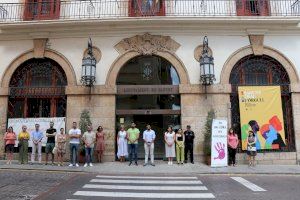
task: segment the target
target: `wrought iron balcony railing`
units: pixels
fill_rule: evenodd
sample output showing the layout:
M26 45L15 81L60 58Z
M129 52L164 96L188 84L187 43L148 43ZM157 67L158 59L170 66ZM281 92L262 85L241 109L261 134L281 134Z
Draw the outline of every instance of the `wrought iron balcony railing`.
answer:
M117 18L140 17L153 17L157 16L178 17L223 17L246 16L268 16L291 17L300 17L300 0L89 0L73 0L69 1L51 0L25 0L25 3L0 3L0 22L16 22L34 20L70 20L93 19L110 19Z

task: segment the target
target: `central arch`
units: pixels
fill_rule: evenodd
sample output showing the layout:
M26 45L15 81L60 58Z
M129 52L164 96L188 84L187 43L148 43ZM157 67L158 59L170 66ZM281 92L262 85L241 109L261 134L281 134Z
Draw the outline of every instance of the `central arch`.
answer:
M179 90L179 84L181 84L182 79L187 80L182 76L180 77L178 72L174 65L165 58L155 55L139 55L141 56L136 56L127 61L119 70L119 72L116 77L117 94L116 99L116 134L118 134L119 128L123 124L126 129L130 128L131 122L135 122L142 135L147 123L151 125L156 134L154 153L156 158L164 158L164 132L170 124L175 129L181 128L181 104ZM138 145L138 150L139 158L144 157L144 145ZM143 144L143 137L141 136L139 140L139 144Z

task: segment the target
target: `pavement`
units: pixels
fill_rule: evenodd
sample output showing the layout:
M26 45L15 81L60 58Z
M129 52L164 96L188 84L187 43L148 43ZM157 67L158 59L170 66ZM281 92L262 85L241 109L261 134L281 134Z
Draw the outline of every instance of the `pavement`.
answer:
M137 166L134 165L128 166L128 162L123 163L115 162L95 163L93 167L83 167L83 163L78 167L67 167L68 163L65 163L65 166L56 166L40 164L26 165L19 165L17 161L13 161L12 165L6 165L6 160L0 160L0 170L28 170L49 171L72 172L92 173L109 174L133 174L158 174L162 175L175 174L225 174L229 175L232 174L268 174L272 175L277 174L296 175L300 175L300 165L258 165L254 167L248 167L248 165L238 165L235 167L223 167L213 168L207 165L200 163L195 162L195 164L188 163L183 165L179 165L175 164L171 165L167 165L167 162L161 161L157 161L155 167L149 165L144 167L142 161L139 161L139 165Z

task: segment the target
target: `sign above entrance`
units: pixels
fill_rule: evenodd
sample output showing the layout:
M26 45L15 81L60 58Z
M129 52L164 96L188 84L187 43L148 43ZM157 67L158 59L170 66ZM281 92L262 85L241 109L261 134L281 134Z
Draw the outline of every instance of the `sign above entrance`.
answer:
M177 85L118 85L117 88L117 94L120 95L134 95L153 94L179 94L179 86Z

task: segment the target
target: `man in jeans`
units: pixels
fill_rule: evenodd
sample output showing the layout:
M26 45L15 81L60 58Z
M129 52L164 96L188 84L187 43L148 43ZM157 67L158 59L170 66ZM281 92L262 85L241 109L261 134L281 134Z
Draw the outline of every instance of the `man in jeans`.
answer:
M143 132L144 147L145 151L145 161L144 165L145 167L148 163L149 156L149 152L150 152L151 164L153 166L155 166L154 161L154 142L156 135L155 136L155 131L152 130L150 125L148 123L147 128L148 129Z
M53 150L55 146L55 142L56 130L54 127L54 122L51 121L50 124L50 128L46 130L46 134L47 140L45 151L46 151L46 163L45 163L47 166L48 162L48 157L49 153L51 154L52 158L52 166L54 163L54 157Z
M88 131L83 134L83 138L85 145L85 151L86 161L84 165L84 167L87 167L89 165L90 167L94 166L92 164L92 154L94 147L94 145L96 141L96 136L95 132L92 131L92 129L91 125L88 125L87 130Z
M132 163L132 159L134 154L135 164L136 165L138 165L137 160L137 155L138 141L140 132L139 129L136 128L136 124L133 122L132 122L131 126L132 127L127 130L128 138L128 142L129 160L129 167Z
M78 160L78 152L80 141L81 134L81 130L77 128L77 123L75 122L73 122L72 127L72 129L70 129L68 134L70 139L70 162L69 167L70 167L74 166L79 167Z
M32 165L35 161L36 150L38 150L38 160L41 165L42 158L42 154L41 152L42 148L42 144L43 134L39 129L40 125L39 124L35 124L35 132L34 130L31 134L32 142L32 150L31 159L31 163Z

